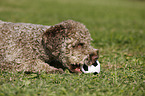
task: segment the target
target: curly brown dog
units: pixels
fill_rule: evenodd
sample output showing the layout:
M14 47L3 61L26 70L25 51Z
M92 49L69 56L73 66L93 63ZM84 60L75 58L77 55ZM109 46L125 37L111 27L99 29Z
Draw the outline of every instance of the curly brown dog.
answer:
M71 72L75 72L76 73L81 72L80 67L80 65L86 64L89 65L93 64L99 56L98 55L98 50L93 48L90 44L91 39L90 34L87 28L82 24L78 22L71 20L67 20L53 26L46 26L33 24L23 23L16 23L6 22L0 21L0 66L1 70L21 71L28 72L41 72L43 71L49 73L60 72L62 73L65 69L69 69Z

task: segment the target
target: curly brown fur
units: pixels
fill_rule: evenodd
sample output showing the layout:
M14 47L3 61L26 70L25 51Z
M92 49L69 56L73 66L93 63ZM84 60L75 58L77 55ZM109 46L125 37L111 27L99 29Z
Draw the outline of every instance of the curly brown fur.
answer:
M48 73L59 72L63 72L63 70L67 68L68 69L72 72L81 72L77 70L74 70L80 65L85 63L85 64L89 65L93 63L97 58L98 60L98 50L93 48L90 44L91 39L90 34L87 28L82 24L78 22L72 20L68 20L55 25L50 27L50 26L37 25L33 24L21 23L16 23L6 22L0 21L0 68L3 70L23 71L28 72L38 72L43 71Z

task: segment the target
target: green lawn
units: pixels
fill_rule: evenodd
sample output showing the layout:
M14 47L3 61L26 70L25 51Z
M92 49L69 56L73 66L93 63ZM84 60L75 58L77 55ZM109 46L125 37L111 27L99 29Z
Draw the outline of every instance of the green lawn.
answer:
M38 24L49 25L53 25L58 23L64 20L71 19L81 22L85 24L89 30L94 41L92 41L92 45L96 48L100 49L100 55L101 71L98 75L88 74L71 74L66 70L66 74L47 74L43 73L39 74L31 74L4 72L0 71L0 96L15 96L13 95L22 96L38 96L36 95L45 96L94 96L133 96L131 95L140 96L145 96L145 33L145 0L0 0L0 19L4 21L13 22L20 22Z

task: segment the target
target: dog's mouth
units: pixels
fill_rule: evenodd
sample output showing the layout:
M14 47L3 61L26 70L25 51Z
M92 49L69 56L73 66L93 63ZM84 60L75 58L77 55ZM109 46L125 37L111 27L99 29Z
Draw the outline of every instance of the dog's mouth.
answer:
M82 73L80 66L81 64L74 63L76 64L71 64L70 67L70 71L74 73Z
M83 65L83 68L89 70L87 69L88 67L87 66L90 66L90 64L96 66L97 66L96 63L97 65L96 61L94 62L89 62L89 65L88 64L88 62L84 63L85 64L78 63L70 64L69 68L70 70L70 72L75 73L83 73L82 67ZM85 66L84 66L84 65L85 65Z

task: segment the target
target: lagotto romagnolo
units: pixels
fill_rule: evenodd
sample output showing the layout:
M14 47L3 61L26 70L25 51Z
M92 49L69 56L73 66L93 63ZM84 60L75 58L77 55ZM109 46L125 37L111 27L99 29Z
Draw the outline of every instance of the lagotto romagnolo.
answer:
M82 24L78 22L71 20L67 20L53 26L46 26L34 24L24 23L16 23L6 22L0 21L0 66L1 70L21 71L26 72L39 72L54 73L56 72L63 73L65 69L67 69L71 72L77 73L82 72L80 68L80 66L84 65L84 64L89 66L95 63L99 56L98 51L98 49L93 48L90 44L91 38L90 34L87 28Z

